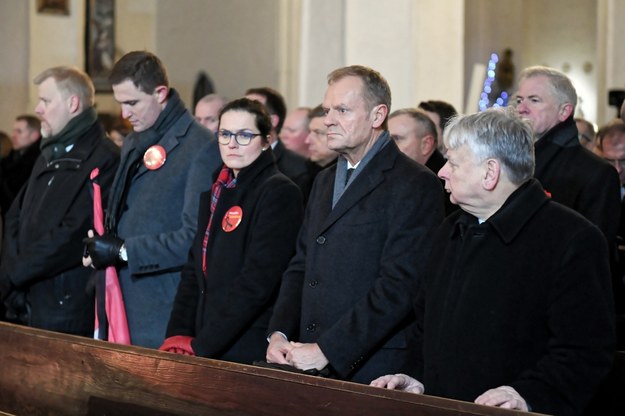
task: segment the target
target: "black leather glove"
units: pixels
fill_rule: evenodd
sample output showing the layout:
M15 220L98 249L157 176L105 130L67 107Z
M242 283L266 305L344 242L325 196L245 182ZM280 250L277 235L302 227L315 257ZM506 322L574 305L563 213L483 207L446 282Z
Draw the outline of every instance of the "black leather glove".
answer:
M4 319L10 322L24 324L28 324L28 309L27 305L26 292L18 289L11 284L8 280L2 282L0 290L0 296L4 305L5 313Z
M120 250L125 241L112 234L105 234L103 235L83 239L83 243L85 244L85 256L91 257L93 266L97 269L103 269L109 266L116 266L124 263L120 257Z

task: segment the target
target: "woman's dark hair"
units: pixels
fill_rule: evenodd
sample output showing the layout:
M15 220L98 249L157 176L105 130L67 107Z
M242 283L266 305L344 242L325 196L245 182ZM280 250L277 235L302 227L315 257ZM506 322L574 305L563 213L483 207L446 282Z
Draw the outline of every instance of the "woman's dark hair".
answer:
M238 111L250 113L254 116L256 126L262 136L262 141L267 144L268 138L272 128L271 119L265 106L261 103L257 101L244 98L240 98L230 102L224 106L219 115L220 122L221 124L221 118L223 114L229 111Z

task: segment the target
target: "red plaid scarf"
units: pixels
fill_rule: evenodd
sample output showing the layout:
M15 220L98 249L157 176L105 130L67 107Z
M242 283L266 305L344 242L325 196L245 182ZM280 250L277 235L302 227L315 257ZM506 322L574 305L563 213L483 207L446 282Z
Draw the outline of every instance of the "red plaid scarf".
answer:
M203 240L202 253L202 269L205 276L207 275L207 264L206 255L210 231L211 226L215 209L220 196L221 190L224 188L232 188L236 186L236 180L231 169L224 165L221 170L216 181L212 186L211 193L210 216Z

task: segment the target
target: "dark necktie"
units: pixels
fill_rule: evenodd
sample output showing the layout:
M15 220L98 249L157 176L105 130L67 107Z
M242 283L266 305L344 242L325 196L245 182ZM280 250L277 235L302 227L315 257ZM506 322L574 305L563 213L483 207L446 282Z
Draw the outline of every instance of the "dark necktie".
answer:
M353 168L348 168L346 174L345 185L347 185L352 174L355 169Z

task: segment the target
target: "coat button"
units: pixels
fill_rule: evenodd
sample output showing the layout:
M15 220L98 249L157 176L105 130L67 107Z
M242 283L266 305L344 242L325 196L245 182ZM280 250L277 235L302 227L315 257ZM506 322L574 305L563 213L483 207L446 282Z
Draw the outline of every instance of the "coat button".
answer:
M316 280L312 280L309 284L310 287L314 287L318 285L318 281Z
M316 329L316 324L312 323L314 324L309 324L306 328L306 330L310 332L314 332Z
M326 240L327 239L323 236L318 236L316 240L317 244L323 245L324 243L325 245Z

